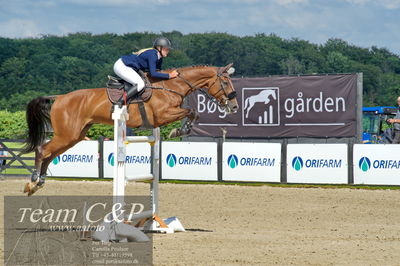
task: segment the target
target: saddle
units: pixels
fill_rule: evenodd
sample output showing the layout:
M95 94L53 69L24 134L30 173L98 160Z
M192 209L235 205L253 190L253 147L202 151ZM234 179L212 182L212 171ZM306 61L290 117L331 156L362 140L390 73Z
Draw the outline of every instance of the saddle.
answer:
M120 78L118 78L108 75L108 80L106 84L106 88L107 94L109 99L112 104L117 104L117 103L121 97L124 97L124 93L133 85ZM145 83L145 87L143 88L141 92L134 97L128 100L127 104L134 104L146 102L151 98L152 94L151 84L147 77L144 73L140 71L139 73Z

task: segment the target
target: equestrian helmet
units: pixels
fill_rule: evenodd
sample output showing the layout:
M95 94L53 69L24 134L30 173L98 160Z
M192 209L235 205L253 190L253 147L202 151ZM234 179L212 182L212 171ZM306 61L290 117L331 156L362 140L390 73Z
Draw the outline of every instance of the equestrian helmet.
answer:
M170 40L166 39L168 38L162 37L157 38L154 42L153 45L154 49L155 48L159 46L160 47L162 47L172 49L172 46Z

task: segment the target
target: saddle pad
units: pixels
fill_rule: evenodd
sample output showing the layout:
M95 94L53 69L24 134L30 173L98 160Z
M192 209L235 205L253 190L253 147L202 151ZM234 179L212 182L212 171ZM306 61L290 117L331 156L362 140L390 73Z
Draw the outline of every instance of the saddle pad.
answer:
M134 104L142 102L146 102L151 98L152 94L152 89L148 87L145 87L143 92L138 95L135 97L130 99L128 103L129 104ZM112 88L106 88L107 94L109 99L112 104L116 104L121 97L122 97L124 93L124 89Z

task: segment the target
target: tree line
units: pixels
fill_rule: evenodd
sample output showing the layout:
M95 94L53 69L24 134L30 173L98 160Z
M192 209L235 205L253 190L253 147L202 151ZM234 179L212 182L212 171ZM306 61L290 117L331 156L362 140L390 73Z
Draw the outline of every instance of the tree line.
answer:
M209 33L183 34L176 31L161 34L171 40L175 48L164 62L164 68L174 68L191 65L202 64L221 66L233 62L236 69L235 76L242 77L280 75L363 72L364 106L383 105L393 105L397 96L400 95L400 57L387 49L375 47L363 48L350 44L344 40L333 38L320 45L296 38L284 39L274 34L259 34L241 37L225 33ZM16 39L0 38L0 109L11 111L25 110L26 105L32 98L43 95L61 94L83 88L104 87L108 75L113 73L112 68L115 61L122 55L151 46L153 41L159 34L145 32L120 35L110 33L97 35L89 33L76 33L65 36L44 35L39 38Z

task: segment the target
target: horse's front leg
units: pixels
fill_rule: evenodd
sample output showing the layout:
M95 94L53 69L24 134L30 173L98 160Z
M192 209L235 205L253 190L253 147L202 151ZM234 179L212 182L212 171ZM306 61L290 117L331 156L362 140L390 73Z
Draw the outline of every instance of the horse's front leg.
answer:
M196 110L192 109L182 109L180 110L184 111L183 116L175 120L175 121L178 120L185 118L186 118L186 121L185 121L180 129L178 128L171 130L170 135L169 133L169 138L173 138L181 136L188 135L189 134L194 123L199 117L199 115Z

